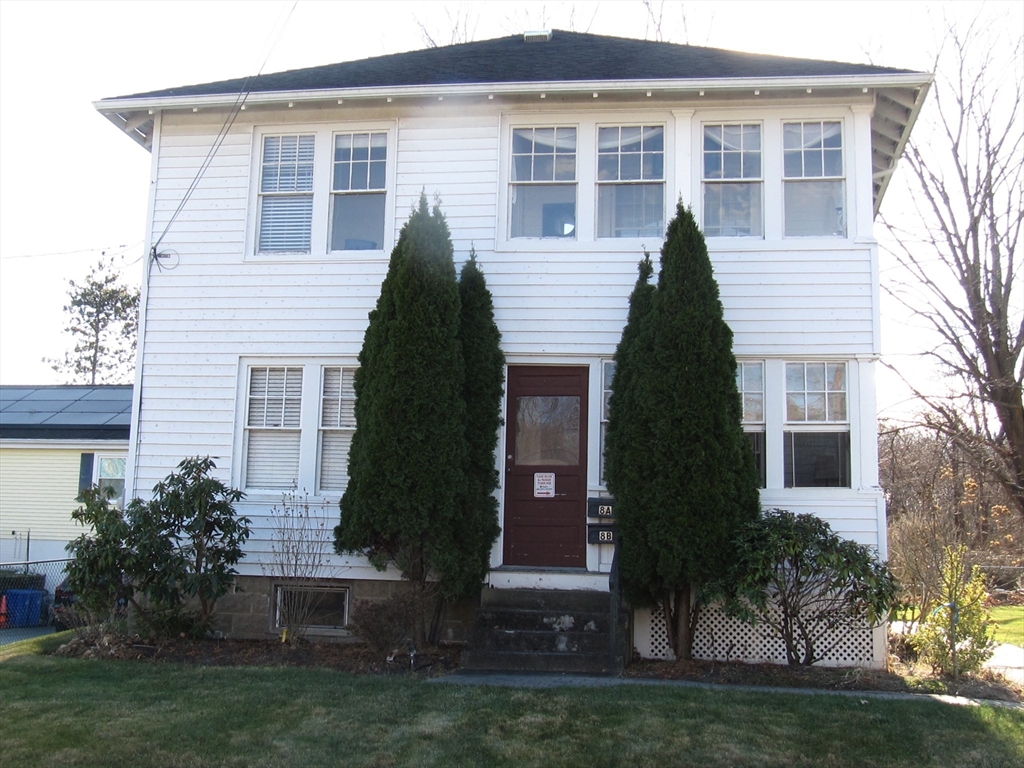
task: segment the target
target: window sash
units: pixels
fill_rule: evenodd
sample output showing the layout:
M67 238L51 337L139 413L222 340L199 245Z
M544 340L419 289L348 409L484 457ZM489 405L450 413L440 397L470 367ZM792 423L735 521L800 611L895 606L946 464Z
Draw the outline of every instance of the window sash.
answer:
M786 422L791 423L848 423L847 368L845 362L786 362Z
M309 252L311 248L314 182L315 134L296 135L264 135L261 156L257 248L259 252Z
M784 488L809 487L851 487L850 431L785 431L784 436Z

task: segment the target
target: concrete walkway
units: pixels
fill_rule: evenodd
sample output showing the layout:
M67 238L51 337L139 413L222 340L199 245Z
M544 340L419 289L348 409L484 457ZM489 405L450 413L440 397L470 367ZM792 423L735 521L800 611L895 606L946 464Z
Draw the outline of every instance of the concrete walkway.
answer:
M1010 708L1024 711L1024 704L1012 702L935 694L869 691L845 691L822 689L730 685L677 680L612 677L599 677L552 673L529 673L519 674L503 672L457 672L450 675L429 679L429 683L521 688L550 689L566 687L585 688L601 688L625 685L660 686L725 691L831 696L854 698L865 704L874 699L916 701L927 699L947 704L966 706L990 706Z
M999 644L996 649L991 659L985 662L985 667L1001 675L1008 680L1024 687L1024 648L1009 644Z

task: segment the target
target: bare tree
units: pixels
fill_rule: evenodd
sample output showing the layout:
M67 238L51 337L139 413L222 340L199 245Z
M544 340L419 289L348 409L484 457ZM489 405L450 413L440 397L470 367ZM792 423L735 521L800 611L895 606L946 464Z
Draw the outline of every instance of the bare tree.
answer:
M1001 483L1017 512L1024 518L1024 408L1022 404L1022 351L1024 347L1024 282L1016 252L1024 216L1024 133L1022 129L1022 33L1011 23L977 19L964 30L950 25L935 61L936 79L931 115L907 146L906 161L911 196L919 222L884 221L894 243L888 248L906 277L887 286L891 293L938 335L939 343L928 352L955 381L953 394L935 395L911 386L926 408L923 424L955 441ZM1011 67L1005 65L1006 54L1010 54Z
M458 4L455 8L444 6L445 19L437 29L430 27L422 20L418 16L414 16L415 23L419 29L421 39L429 48L434 48L470 42L474 40L479 19L478 14L474 12L472 5L468 3Z

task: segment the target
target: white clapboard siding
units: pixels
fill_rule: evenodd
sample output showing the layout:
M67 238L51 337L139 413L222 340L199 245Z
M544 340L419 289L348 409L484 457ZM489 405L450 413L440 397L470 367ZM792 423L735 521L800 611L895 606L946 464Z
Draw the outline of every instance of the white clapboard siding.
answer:
M519 251L498 244L501 165L499 108L478 105L431 116L425 108L392 106L340 107L259 108L243 112L160 247L174 252L173 264L149 272L136 487L143 496L187 455L215 455L220 480L238 486L236 405L243 394L241 358L326 358L355 362L387 268L387 256L254 258L244 252L254 224L249 206L256 130L266 127L288 133L300 125L393 125L394 220L385 223L395 239L423 191L432 205L437 196L450 229L457 263L463 262L473 246L490 287L506 354L521 358L610 358L619 340L641 252L579 243ZM795 240L729 248L708 243L726 317L734 332L734 349L739 356L852 356L876 353L874 246L845 241L819 247ZM224 110L163 114L157 146L153 238L162 233L218 135ZM877 494L852 490L822 495L811 489L763 492L764 505L819 513L841 534L874 545L880 538ZM254 530L241 571L258 575L272 560L274 518L265 497L240 503L238 511L252 518ZM380 578L364 561L330 556L352 578ZM337 491L329 495L325 518L330 528L337 522ZM657 264L658 239L647 244Z

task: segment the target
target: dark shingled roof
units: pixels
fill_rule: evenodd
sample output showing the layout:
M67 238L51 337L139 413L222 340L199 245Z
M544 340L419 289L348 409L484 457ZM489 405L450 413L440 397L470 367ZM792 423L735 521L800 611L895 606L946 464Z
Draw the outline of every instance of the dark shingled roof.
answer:
M742 53L717 49L554 30L548 42L526 43L521 35L397 54L260 76L251 90L255 93L460 84L532 83L570 81L768 78L893 74L910 71L867 65ZM246 80L232 80L146 92L118 98L203 96L239 93Z
M82 439L129 440L133 387L128 385L68 386L0 386L0 439Z

